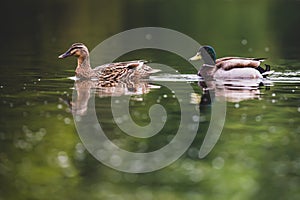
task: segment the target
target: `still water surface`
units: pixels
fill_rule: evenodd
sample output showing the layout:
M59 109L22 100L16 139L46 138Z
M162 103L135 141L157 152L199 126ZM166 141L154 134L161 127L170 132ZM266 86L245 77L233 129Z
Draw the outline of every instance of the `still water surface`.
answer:
M44 3L32 1L14 9L19 20L12 18L7 21L7 29L2 32L2 38L6 38L1 49L0 102L1 111L0 130L0 199L178 199L300 199L300 122L299 118L300 106L299 102L300 84L299 32L295 24L299 18L298 9L300 5L298 1L266 1L258 3L231 1L222 1L208 3L204 1L188 3L174 1L172 13L165 1L135 1L89 2L84 5L79 0L70 4L66 1L44 1ZM85 42L91 49L111 35L127 29L144 26L160 26L175 29L192 37L201 43L214 45L219 56L234 55L246 56L269 57L267 61L275 72L264 85L250 90L231 90L226 92L227 108L225 124L219 139L210 153L204 159L199 159L198 153L211 119L211 107L209 101L224 97L223 91L214 90L209 96L203 91L194 75L196 72L188 62L171 54L149 50L125 55L120 58L125 60L138 58L168 65L177 70L177 74L162 72L150 78L146 92L132 95L130 103L130 115L137 125L146 126L150 121L148 114L150 106L158 103L165 107L168 114L166 124L160 133L149 139L140 139L131 137L123 133L116 125L119 119L114 119L110 110L111 98L110 91L93 90L98 119L108 138L123 149L136 152L149 152L165 146L174 137L180 121L180 114L179 100L171 90L164 86L165 82L176 85L178 91L184 93L185 84L189 84L195 91L187 94L185 100L189 109L199 112L197 135L192 144L178 160L166 168L147 174L132 174L120 172L109 168L97 161L86 149L78 135L69 105L74 91L74 80L70 79L74 74L75 63L74 59L58 60L57 56L69 47L72 42ZM4 11L15 7L6 2ZM74 16L74 9L82 12ZM155 10L155 16L151 10Z

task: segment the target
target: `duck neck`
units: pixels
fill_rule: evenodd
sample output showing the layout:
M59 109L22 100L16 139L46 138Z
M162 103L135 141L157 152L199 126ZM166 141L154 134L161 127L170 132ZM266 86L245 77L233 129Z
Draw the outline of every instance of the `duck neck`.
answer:
M208 64L215 65L216 63L216 56L214 52L209 52L210 58L212 58L208 61L211 62Z
M86 56L79 56L77 60L76 76L78 77L85 78L91 78L94 74L94 72L90 66L90 62L89 55L84 55Z
M90 62L89 55L84 55L86 56L79 56L77 60L77 67L88 68L90 68Z
M211 65L215 65L216 63L216 59L215 61L212 57L210 60L209 58L206 64Z
M210 51L204 51L206 52L202 53L203 59L205 63L206 64L211 65L215 65L216 63L216 57L214 53Z

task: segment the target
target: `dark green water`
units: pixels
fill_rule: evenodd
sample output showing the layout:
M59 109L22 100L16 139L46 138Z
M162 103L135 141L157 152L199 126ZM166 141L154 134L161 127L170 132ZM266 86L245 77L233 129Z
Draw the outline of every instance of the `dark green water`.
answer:
M162 1L157 0L109 1L30 1L3 2L1 16L2 21L0 57L1 61L0 88L1 101L0 140L0 199L115 199L119 200L126 199L265 199L300 199L300 122L299 118L300 106L300 83L299 14L300 2L295 0L264 0L259 2L230 0L218 1ZM87 152L80 139L76 130L72 114L66 102L72 100L74 81L67 78L74 75L75 59L58 60L57 56L62 53L74 42L83 42L92 49L101 42L111 36L128 29L147 26L162 27L176 30L191 37L200 43L214 46L219 56L236 55L241 56L268 57L267 63L277 72L271 76L272 85L259 87L250 94L233 93L233 98L228 98L225 124L221 136L212 151L203 159L198 159L198 153L210 122L211 106L199 106L199 98L204 95L196 81L183 81L175 84L183 94L185 84L190 84L195 91L186 95L188 109L200 111L199 126L195 140L183 156L171 165L158 171L144 174L130 174L117 171L103 165ZM116 125L109 108L111 97L95 97L98 118L109 138L126 150L147 152L163 147L173 138L178 126L180 113L179 102L170 90L163 87L151 89L148 93L132 96L131 105L131 116L139 126L149 124L148 110L152 104L159 103L165 107L168 113L168 119L161 133L149 139L133 139L123 133ZM187 62L173 55L162 52L148 51L125 55L121 59L139 58L167 64L183 74L192 74L196 73ZM164 85L161 81L149 81L154 86Z

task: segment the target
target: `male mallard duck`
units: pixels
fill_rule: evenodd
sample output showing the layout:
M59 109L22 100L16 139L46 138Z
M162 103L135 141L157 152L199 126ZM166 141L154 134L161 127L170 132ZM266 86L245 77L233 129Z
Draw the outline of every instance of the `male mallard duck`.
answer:
M266 64L266 70L259 66L264 59L265 58L253 58L231 57L227 57L216 59L216 54L214 49L210 46L202 46L198 51L194 57L190 58L191 61L203 59L201 58L204 57L206 63L199 69L198 75L204 77L212 77L215 79L250 79L254 78L258 79L264 77L270 73L270 66Z
M102 65L92 69L90 65L89 53L88 49L84 44L80 43L74 43L65 53L61 54L58 58L65 58L71 56L77 57L76 77L83 79L96 79L99 81L116 81L125 80L131 78L138 78L145 77L152 73L159 71L160 70L153 70L150 66L146 65L146 61L142 60L138 60L125 62L111 63Z

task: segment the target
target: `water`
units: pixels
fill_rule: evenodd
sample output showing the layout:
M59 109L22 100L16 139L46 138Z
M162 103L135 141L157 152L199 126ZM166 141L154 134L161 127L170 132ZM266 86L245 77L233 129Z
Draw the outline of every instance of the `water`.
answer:
M171 5L163 1L113 1L109 3L102 1L82 3L82 1L32 1L26 3L18 2L17 6L8 2L3 3L2 19L6 19L1 32L2 43L1 54L0 92L1 96L0 145L0 199L202 199L299 199L300 174L299 115L300 109L299 98L300 76L298 13L300 3L296 1L262 1L253 3L249 1L188 2L174 1ZM165 71L151 76L149 81L136 87L139 90L120 89L118 93L100 89L92 89L90 95L94 95L97 118L107 137L121 148L134 152L150 152L164 147L175 137L180 121L181 110L180 106L182 102L188 113L196 112L189 123L183 125L188 130L198 124L197 133L192 143L179 159L167 167L155 172L142 174L133 174L116 171L102 164L87 151L75 127L74 114L69 107L76 86L70 77L74 76L75 59L58 60L57 56L62 53L74 42L84 42L91 49L107 38L124 30L144 26L156 26L174 29L190 36L202 44L209 44L215 47L218 56L236 55L247 56L268 57L267 63L276 71L261 87L251 81L243 90L235 88L221 88L205 91L199 86L199 79L191 65L182 58L170 53L154 50L137 51L121 56L120 60L144 59L170 66L177 72ZM122 115L115 118L110 108L112 100L117 106L131 93L129 105L131 117L137 125L144 126L151 124L148 113L151 105L160 104L165 108L168 114L165 125L160 133L150 138L138 138L125 134L116 124L127 124L127 118ZM226 115L224 127L218 136L211 150L203 159L199 159L199 151L205 139L211 120L213 106L210 102L217 102L226 99ZM85 111L85 106L80 106L75 114L81 116ZM117 165L121 161L116 157L111 161ZM194 91L187 92L187 86ZM166 86L176 88L176 92ZM166 120L162 114L161 120ZM185 97L180 99L179 94Z

